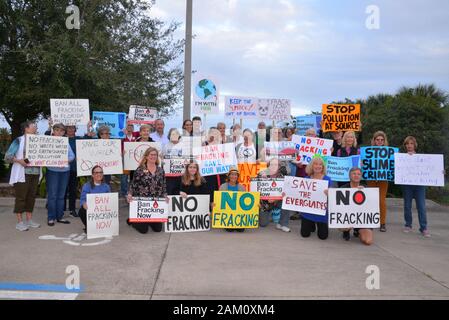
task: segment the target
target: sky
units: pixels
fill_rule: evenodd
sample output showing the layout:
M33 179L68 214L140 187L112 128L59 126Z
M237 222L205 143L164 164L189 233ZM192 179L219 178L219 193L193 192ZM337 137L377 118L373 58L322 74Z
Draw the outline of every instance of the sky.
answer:
M212 76L218 83L220 95L253 96L263 98L284 98L292 100L292 115L297 116L320 110L322 104L338 100L363 98L380 93L395 93L400 87L432 83L449 93L449 1L445 0L338 0L193 0L193 32L192 67L198 74ZM183 40L185 31L185 0L156 0L148 14L169 23L173 21L182 23L174 36ZM366 28L373 12L366 9L373 4L379 11L379 29ZM178 114L166 120L167 127L179 126L182 119L182 109ZM208 116L207 126L215 125L217 121L224 120L222 116ZM248 122L244 122L244 126L254 126ZM225 119L228 124L232 124L232 119ZM221 98L221 106L224 110L224 102Z

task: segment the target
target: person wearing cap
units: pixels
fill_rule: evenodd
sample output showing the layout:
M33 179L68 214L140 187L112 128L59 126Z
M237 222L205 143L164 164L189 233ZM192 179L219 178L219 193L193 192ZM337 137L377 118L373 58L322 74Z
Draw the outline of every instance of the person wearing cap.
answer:
M67 220L63 219L64 213L65 202L64 200L70 174L70 168L69 163L75 159L75 155L69 143L68 148L68 164L63 167L47 167L46 177L47 199L48 218L47 222L48 226L54 226L56 222L66 224L71 223ZM53 136L57 136L61 137L65 135L66 129L64 125L60 123L53 125Z
M238 183L239 173L238 169L234 167L232 167L229 171L227 175L227 182L222 184L219 189L219 191L227 191L244 192L246 191L244 186ZM240 228L238 229L225 229L226 231L231 232L235 231L240 232L244 232L245 230L244 228Z

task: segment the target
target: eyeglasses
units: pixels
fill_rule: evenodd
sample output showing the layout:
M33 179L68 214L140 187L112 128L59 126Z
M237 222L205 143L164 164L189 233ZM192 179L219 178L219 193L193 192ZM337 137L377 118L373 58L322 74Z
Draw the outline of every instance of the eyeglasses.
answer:
M93 174L103 174L102 170L101 172L97 171L98 172L93 172Z
M106 132L102 132L104 133L100 133L100 135L110 135L110 133Z
M386 139L382 138L377 138L374 140L379 141L383 141Z

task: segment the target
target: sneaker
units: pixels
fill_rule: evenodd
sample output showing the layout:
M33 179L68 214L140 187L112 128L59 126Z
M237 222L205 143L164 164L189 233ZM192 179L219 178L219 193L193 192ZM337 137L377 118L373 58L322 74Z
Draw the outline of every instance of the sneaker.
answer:
M404 227L403 231L404 233L408 233L412 232L412 228L407 226L405 227Z
M56 221L59 223L66 224L70 224L70 221L64 219L60 219Z
M382 232L386 232L387 231L386 228L385 224L383 224L380 226L380 230L378 231Z
M342 236L344 240L349 241L350 239L350 232L348 231L344 231L342 235Z
M49 220L47 224L49 226L54 226L55 225L55 221L53 220Z
M28 227L23 221L21 222L16 224L16 229L20 231L28 231Z
M421 233L424 237L429 238L431 237L430 233L426 228L425 230L421 231Z
M358 238L359 236L359 230L358 229L354 229L353 234L354 237Z
M70 213L70 215L76 218L80 217L79 216L77 212L75 211L77 210L71 210Z
M35 228L39 228L40 226L40 224L33 222L31 219L27 221L26 224L28 227Z
M290 228L286 226L282 226L280 229L281 230L284 232L291 232L291 229Z
M277 229L281 230L282 228L282 227L279 223L277 224L276 225L276 229Z

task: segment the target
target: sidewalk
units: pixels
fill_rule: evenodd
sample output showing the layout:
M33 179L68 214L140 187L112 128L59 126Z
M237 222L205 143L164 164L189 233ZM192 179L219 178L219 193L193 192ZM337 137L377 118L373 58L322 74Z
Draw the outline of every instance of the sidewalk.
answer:
M81 283L83 290L76 299L449 299L449 209L428 201L428 220L432 238L423 238L416 229L417 219L415 212L415 231L408 234L402 233L402 201L398 199L388 199L388 221L386 234L375 231L374 245L366 248L354 237L348 243L342 239L339 231L331 230L329 240L321 241L315 235L305 240L299 236L299 221L291 221L292 233L284 233L273 226L239 233L228 233L221 230L206 232L175 234L150 232L143 236L126 224L127 205L121 201L120 236L110 239L82 240L82 224L78 219L70 218L71 225L46 226L45 201L38 201L34 220L42 224L41 228L22 232L15 230L15 217L11 212L11 200L0 198L0 283L19 283L64 285L66 281L66 266L73 265L79 266ZM380 271L380 290L367 290L365 283L369 274L365 273L368 265L376 265ZM66 238L58 240L44 240L52 236Z

